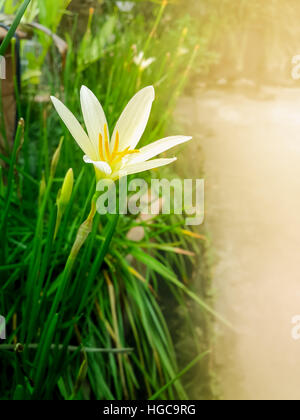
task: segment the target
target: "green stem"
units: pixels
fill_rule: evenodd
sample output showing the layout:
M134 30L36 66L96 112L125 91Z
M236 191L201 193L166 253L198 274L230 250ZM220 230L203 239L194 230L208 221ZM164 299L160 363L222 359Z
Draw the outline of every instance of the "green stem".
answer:
M73 268L80 250L86 241L89 235L92 230L93 222L96 212L96 204L97 194L95 194L92 199L90 214L84 223L80 226L73 246L65 266L60 283L45 324L41 337L40 342L35 359L35 364L41 359L42 355L47 353L51 348L51 343L58 327L59 319L59 315L57 312L60 305L64 306L64 301L66 298L66 291ZM103 261L114 232L116 226L116 222L114 219L111 229L107 228L107 236L100 251L101 258L99 265L94 263L91 271L100 267ZM37 377L42 379L43 371L38 371ZM98 264L99 260L97 257L96 261Z
M82 247L86 241L89 235L92 230L93 222L96 212L96 197L92 197L91 210L89 215L85 222L81 225L79 229L73 246L66 263L58 288L55 298L48 316L46 325L52 322L51 321L57 311L59 305L63 299L67 285L69 279L71 274L79 252ZM45 332L47 329L45 327Z
M112 217L107 224L103 233L104 239L102 243L101 247L93 264L86 282L86 286L77 312L79 314L83 310L84 304L88 295L89 291L91 288L94 280L100 270L107 252L110 245L119 220L119 214L110 216Z
M202 354L198 355L193 361L169 382L159 390L151 397L150 396L149 400L155 400L164 392L178 380L186 373L205 357L210 354L210 351L207 351Z
M13 148L11 161L8 174L7 189L5 200L5 204L2 215L0 225L0 237L4 244L1 248L0 252L2 261L6 261L6 243L7 245L6 236L7 223L9 212L10 206L12 199L12 190L14 179L14 172L15 166L17 159L17 152L20 145L22 137L24 133L24 120L21 119L18 124L18 126Z
M167 0L163 0L159 11L153 28L150 33L143 49L144 56L146 57L146 53L149 47L150 43L154 36L159 25L166 7L168 2Z
M22 18L31 0L24 0L23 4L20 7L17 12L16 18L14 20L9 30L0 47L0 56L4 56L5 53L8 47L10 42L13 37Z
M61 209L58 206L57 213L56 223L55 230L53 239L55 242L58 232L59 228L61 224L63 214L62 213Z
M82 353L89 353L93 354L98 353L124 354L133 352L135 350L132 348L97 348L83 347L73 346L71 345L67 347L68 352L76 352L80 349L81 354ZM16 350L16 345L4 344L6 345L0 345L0 351L9 351ZM65 348L62 344L57 345L53 343L50 347L51 350L64 350ZM35 350L39 348L39 344L29 344L24 346L25 348L25 346L30 349Z
M13 80L15 95L17 106L17 114L20 118L21 116L21 107L20 94L17 77L17 67L16 48L16 38L13 38L11 42L12 46L11 45L12 53L12 58L13 76Z
M168 118L173 111L177 100L184 87L186 81L188 77L189 73L196 58L199 50L199 46L197 45L194 49L193 53L181 78L178 83L177 88L175 89L173 94L169 102L169 106L161 117L160 121L153 133L153 137L155 137L166 123Z
M96 214L96 196L94 195L93 199L92 197L91 209L90 213L88 217L85 222L81 225L79 229L73 246L68 259L68 261L69 259L71 264L74 264L80 250L86 241L88 237L92 230L93 222L94 218Z

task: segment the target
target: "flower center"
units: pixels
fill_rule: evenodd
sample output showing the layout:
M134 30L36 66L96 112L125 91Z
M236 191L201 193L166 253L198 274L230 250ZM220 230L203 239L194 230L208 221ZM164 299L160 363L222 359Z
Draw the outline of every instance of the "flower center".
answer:
M114 166L122 161L123 158L129 155L139 153L139 150L129 150L130 146L123 151L119 151L120 138L119 137L119 133L117 130L114 148L112 152L110 152L108 133L108 129L105 123L104 130L104 149L103 146L103 137L101 133L99 135L99 153L101 161L104 161L108 163L112 166Z

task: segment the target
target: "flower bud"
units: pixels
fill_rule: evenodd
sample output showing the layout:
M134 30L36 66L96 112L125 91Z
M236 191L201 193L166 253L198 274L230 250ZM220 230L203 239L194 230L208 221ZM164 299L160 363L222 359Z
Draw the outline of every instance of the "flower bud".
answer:
M74 179L73 168L69 169L65 177L61 191L58 200L57 204L61 206L66 207L69 202L70 201L73 189L74 181Z
M53 156L51 166L51 177L54 177L56 172L56 170L59 160L62 146L63 142L63 136L60 141L59 145L56 150Z
M41 205L45 194L46 188L46 184L45 175L43 172L42 178L40 182L39 193L39 208Z
M69 257L73 260L75 260L81 248L87 239L90 233L92 232L93 222L96 212L96 204L94 198L93 199L91 205L91 210L88 217L79 228L74 244Z
M54 241L56 237L61 223L61 221L67 206L71 198L72 192L73 191L74 179L73 168L69 169L65 177L62 188L59 192L58 194L56 204L57 202L57 217L55 230L54 237Z

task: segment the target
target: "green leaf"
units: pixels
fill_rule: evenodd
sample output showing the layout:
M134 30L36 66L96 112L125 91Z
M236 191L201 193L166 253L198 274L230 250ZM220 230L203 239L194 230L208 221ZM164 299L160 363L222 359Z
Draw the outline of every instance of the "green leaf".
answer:
M188 289L185 285L178 280L174 273L158 261L152 257L136 249L135 249L130 252L135 258L146 265L147 267L152 269L162 276L168 280L180 289L182 290L191 298L203 309L212 315L221 322L229 328L233 330L233 326L222 316L215 311L207 304L193 292Z
M210 354L210 351L207 351L197 356L192 362L170 381L154 394L149 400L155 400L172 385L178 380L193 367L200 361L209 354Z
M22 4L17 12L16 18L14 20L7 34L0 47L0 56L4 56L5 53L9 45L11 40L13 37L22 18L31 0L24 0L23 4Z

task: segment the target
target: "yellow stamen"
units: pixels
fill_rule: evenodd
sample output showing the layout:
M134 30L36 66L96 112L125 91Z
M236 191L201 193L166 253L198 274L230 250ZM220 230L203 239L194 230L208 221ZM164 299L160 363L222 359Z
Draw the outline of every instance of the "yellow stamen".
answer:
M121 161L123 157L124 156L116 158L114 160L114 165L115 165Z
M114 147L112 152L110 152L108 130L107 124L105 124L104 129L104 146L105 152L103 149L103 137L101 133L99 135L99 153L101 161L107 161L111 166L111 164L115 165L122 161L122 159L128 155L139 153L139 150L129 150L130 146L121 152L118 152L120 144L120 138L119 133L117 130Z
M110 157L111 159L109 147L108 130L107 124L105 124L104 129L105 146L105 150L108 163L109 161L110 163Z
M122 152L117 153L116 155L116 159L114 160L114 164L119 163L122 159L128 155L130 155L134 154L139 153L139 150L131 150L130 152L129 147L127 148Z
M103 137L101 133L99 135L99 151L100 159L101 161L105 161L104 155L103 152Z
M116 153L117 156L122 157L126 156L129 151L129 147L128 147L122 152L120 152Z
M129 151L126 153L127 155L139 153L141 152L138 150L132 150L130 151Z
M114 160L115 156L118 154L119 144L119 133L117 130L116 137L114 148L112 153L111 160Z

